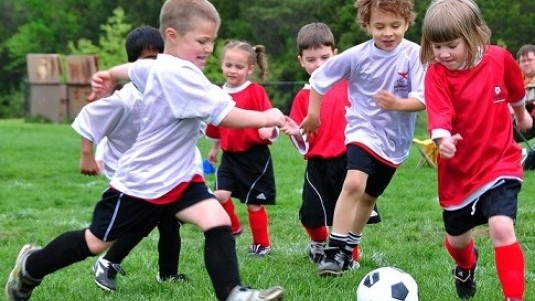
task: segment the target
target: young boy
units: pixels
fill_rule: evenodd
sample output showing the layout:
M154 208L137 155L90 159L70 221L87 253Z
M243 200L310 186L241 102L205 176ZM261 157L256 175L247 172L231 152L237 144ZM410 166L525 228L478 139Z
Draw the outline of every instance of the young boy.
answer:
M320 116L322 125L314 136L309 139L307 148L298 126L303 120L307 113L310 93L310 85L305 85L294 98L288 121L288 126L281 129L286 132L307 161L304 179L301 207L299 211L299 218L309 237L308 256L312 262L318 263L322 257L328 236L328 227L332 225L332 220L336 201L341 191L346 173L346 151L344 130L347 123L345 119L346 108L350 106L349 100L347 96L347 81L342 81L329 90L323 97ZM309 75L330 58L337 54L334 37L329 27L323 23L311 23L302 27L297 35L298 57L299 62ZM375 212L370 218L368 223L376 223L380 222L380 216ZM303 145L306 149L300 149L298 145ZM358 262L358 257L353 259Z
M9 300L28 300L33 290L46 275L101 252L129 229L141 226L158 214L162 206L166 205L175 212L178 219L197 226L205 233L204 254L206 269L211 279L217 299L221 301L257 300L283 300L283 288L275 287L260 291L242 286L239 273L234 239L231 233L228 215L206 186L203 177L196 172L195 158L197 138L203 122L230 127L260 127L281 126L285 123L285 117L277 108L259 112L236 108L230 96L208 80L202 71L208 57L212 53L220 24L219 14L210 2L203 0L167 0L162 7L160 17L160 29L165 42L164 54L159 54L156 60L137 60L129 72L134 83L144 94L143 101L137 102L134 108L139 110L141 123L139 133L132 147L123 154L109 188L96 206L90 228L62 234L43 248L27 245L22 248L6 285L6 292ZM101 88L116 84L101 85L97 79L121 75L121 68L113 68L108 71L97 73L92 84L98 98L102 92ZM133 80L149 78L147 82Z
M423 83L424 69L419 59L419 45L404 39L404 34L415 19L412 0L381 1L377 0L357 0L355 5L358 11L358 21L361 27L372 36L371 40L353 47L330 59L314 72L310 80L311 87L308 113L302 124L303 131L310 138L319 126L319 114L322 97L334 84L347 79L351 106L346 113L347 123L346 129L347 159L347 174L335 208L333 224L329 238L329 249L325 249L325 255L319 265L319 274L323 276L336 276L353 267L351 257L361 241L363 230L378 197L383 193L398 167L408 156L416 120L416 112L425 108L423 97Z
M94 175L103 173L110 181L117 168L117 163L124 152L131 147L135 140L140 126L139 113L133 110L135 102L142 100L142 94L132 83L128 83L113 95L88 104L81 111L71 125L82 137L82 152L80 164L81 174ZM120 264L133 248L153 229L153 225L148 225L142 233L127 233L115 242L110 248L105 255L98 259L94 265L95 279L96 284L101 288L108 291L116 289L115 279L118 272L123 272ZM157 276L157 280L184 280L186 276L178 273L178 266L181 243L179 231L180 224L173 215L164 213L158 223L160 238L158 243L159 259L159 272ZM128 61L133 62L138 59L155 58L158 54L163 52L164 42L158 29L150 26L142 26L133 30L127 35L125 43ZM93 144L98 144L97 151L93 155ZM101 161L101 167L97 161ZM96 155L101 157L96 159Z

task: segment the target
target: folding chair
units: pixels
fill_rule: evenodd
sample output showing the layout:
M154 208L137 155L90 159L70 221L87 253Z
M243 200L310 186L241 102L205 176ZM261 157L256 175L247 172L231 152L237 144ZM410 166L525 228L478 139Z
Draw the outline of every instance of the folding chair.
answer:
M417 164L416 169L424 166L431 166L435 168L437 167L438 149L434 142L430 139L421 140L415 138L411 141L416 145L421 156Z

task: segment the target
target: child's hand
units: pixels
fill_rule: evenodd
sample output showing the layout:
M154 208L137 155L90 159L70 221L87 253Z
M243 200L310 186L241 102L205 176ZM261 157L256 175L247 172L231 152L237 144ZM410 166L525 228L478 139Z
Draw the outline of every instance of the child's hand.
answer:
M267 117L267 123L266 127L276 126L279 127L283 126L286 122L286 118L285 116L279 109L275 108L271 108L265 111L264 111Z
M277 139L279 132L277 129L277 127L265 127L263 128L259 128L258 131L260 138L264 140L269 140L273 141Z
M85 175L95 176L100 174L101 170L98 163L97 163L92 155L83 155L81 156L80 165L80 172Z
M207 160L212 164L216 164L218 160L217 159L218 153L218 149L214 148L211 148L207 156Z
M394 95L387 91L383 90L377 92L373 97L374 100L380 108L387 110L397 110L397 106L398 100Z
M459 141L462 140L462 136L460 134L456 134L452 136L440 139L439 144L439 151L441 158L445 159L449 159L453 158L455 154L457 149L456 146Z
M87 98L88 101L93 101L109 95L113 92L118 83L115 79L113 79L110 72L106 70L107 71L99 71L93 74L91 82L92 92Z
M284 126L280 127L280 130L287 134L287 135L292 136L300 135L300 130L299 126L292 118L288 117L286 117L286 122Z
M320 120L318 116L314 116L309 114L304 119L300 126L302 130L303 135L306 135L306 137L309 137L315 133L320 125Z

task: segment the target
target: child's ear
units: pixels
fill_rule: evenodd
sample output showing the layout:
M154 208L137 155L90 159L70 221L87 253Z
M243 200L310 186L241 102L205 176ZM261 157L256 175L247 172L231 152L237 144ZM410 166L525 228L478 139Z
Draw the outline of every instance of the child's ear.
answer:
M174 41L175 43L178 41L176 41L179 36L175 29L171 28L172 27L167 27L164 32L165 34L165 41L170 41L170 42Z
M300 64L303 68L305 67L304 64L303 58L299 55L297 56L299 57L297 57Z
M338 54L338 50L336 47L333 51L333 54L336 55Z
M248 75L252 75L254 73L255 69L255 65L254 64L250 64L252 65L249 65L248 70Z

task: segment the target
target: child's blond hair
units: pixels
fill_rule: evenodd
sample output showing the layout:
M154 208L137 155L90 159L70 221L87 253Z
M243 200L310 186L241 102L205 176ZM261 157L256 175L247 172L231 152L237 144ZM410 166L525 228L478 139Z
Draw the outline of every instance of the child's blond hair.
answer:
M209 1L203 0L167 0L162 6L160 13L160 32L165 39L165 30L170 27L174 29L181 36L194 29L197 25L196 23L199 19L211 21L219 28L221 22L219 14L213 5Z
M421 60L423 64L428 64L434 62L433 43L447 43L460 38L466 43L468 55L467 54L466 68L473 67L480 58L482 47L490 44L491 31L483 19L480 9L474 1L470 0L434 0L428 8L424 19L422 28L421 51Z
M239 49L247 53L248 57L248 63L251 65L258 65L260 70L259 75L262 80L264 80L267 78L268 70L267 60L267 56L265 52L265 46L261 45L257 45L253 46L249 43L244 41L234 40L226 40L224 46L222 53L222 57L224 57L225 53L228 49Z

